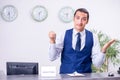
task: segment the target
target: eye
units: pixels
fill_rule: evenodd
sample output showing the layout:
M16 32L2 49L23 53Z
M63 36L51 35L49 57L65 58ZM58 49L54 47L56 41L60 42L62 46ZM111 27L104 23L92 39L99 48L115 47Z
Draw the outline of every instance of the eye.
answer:
M75 16L76 19L80 19L80 17L79 16Z
M85 17L81 19L84 21L87 21L87 18Z

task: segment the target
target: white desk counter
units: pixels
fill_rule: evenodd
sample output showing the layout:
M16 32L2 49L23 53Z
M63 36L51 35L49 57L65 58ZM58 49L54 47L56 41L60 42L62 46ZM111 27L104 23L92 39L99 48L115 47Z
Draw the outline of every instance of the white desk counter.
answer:
M55 77L42 77L39 75L5 75L4 73L0 72L0 80L120 80L120 74L114 73L114 76L108 76L108 73L87 73L83 74L86 76L80 77L81 76L74 77L76 76L72 77L71 76L64 74L59 74Z

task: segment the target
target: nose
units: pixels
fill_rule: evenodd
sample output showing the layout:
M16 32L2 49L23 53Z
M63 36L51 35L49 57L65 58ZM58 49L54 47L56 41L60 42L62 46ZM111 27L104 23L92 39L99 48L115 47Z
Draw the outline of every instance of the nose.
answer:
M78 23L81 24L82 22L81 18L80 20L79 18Z

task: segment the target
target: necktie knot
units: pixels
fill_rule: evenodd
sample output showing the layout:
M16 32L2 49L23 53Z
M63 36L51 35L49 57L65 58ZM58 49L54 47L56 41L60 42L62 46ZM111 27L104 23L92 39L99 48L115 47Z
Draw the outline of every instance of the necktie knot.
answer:
M80 33L78 31L77 35L80 39Z
M75 50L80 51L81 46L81 42L80 35L81 37L80 33L77 33L77 40Z

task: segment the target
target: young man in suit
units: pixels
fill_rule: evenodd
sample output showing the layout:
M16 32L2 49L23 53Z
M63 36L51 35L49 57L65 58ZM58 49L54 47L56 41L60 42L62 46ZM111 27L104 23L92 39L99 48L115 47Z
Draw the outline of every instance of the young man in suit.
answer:
M49 56L51 61L53 61L59 57L61 54L61 59L60 74L72 73L76 72L81 73L92 73L91 64L93 64L97 67L100 67L103 63L105 59L105 55L106 49L116 40L112 40L105 44L102 49L100 49L100 45L97 36L90 31L86 29L85 28L85 27L89 20L89 12L84 8L80 8L75 11L73 20L74 22L74 27L71 29L67 30L60 36L56 39L56 33L52 31L50 32L49 33L50 43Z

